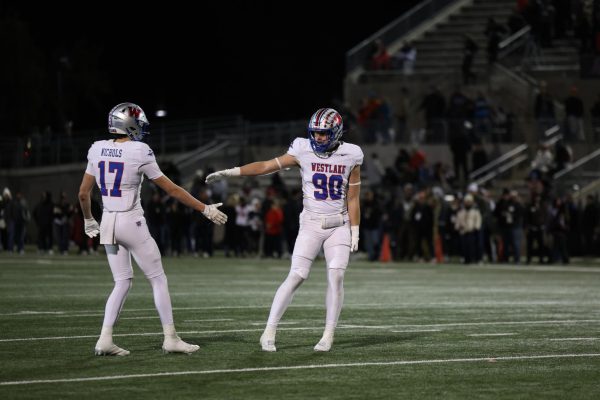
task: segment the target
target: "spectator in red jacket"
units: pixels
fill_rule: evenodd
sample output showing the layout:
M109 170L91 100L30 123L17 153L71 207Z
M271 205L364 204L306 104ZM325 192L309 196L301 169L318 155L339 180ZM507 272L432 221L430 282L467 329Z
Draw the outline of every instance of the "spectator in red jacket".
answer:
M264 218L265 226L265 232L264 253L266 257L274 257L274 253L277 253L277 258L282 258L282 237L284 217L283 212L279 204L279 199L273 199L270 209L266 213Z

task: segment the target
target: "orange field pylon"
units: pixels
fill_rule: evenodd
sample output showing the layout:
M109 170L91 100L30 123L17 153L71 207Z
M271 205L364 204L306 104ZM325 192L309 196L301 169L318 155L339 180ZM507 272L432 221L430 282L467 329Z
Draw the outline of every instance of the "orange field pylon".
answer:
M389 262L392 260L391 253L390 243L390 239L388 234L384 234L381 248L380 257L380 262Z

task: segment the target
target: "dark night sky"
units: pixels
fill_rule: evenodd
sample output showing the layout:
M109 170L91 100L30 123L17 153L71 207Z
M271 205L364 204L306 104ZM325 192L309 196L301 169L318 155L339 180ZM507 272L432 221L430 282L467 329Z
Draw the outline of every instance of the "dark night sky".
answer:
M391 2L369 0L358 6L346 6L342 3L265 1L251 2L197 2L192 10L189 2L168 1L154 8L132 1L91 4L81 2L69 7L60 2L23 2L4 7L4 12L13 12L29 25L34 41L49 58L72 53L76 43L84 43L92 51L100 52L98 69L106 79L107 92L98 98L106 104L106 112L115 102L132 101L141 105L152 119L155 110L162 104L167 108L170 118L199 117L240 114L253 121L265 121L307 118L315 109L329 104L332 98L341 98L346 51L410 8L417 0ZM98 122L104 123L104 114ZM67 86L65 96L70 96Z

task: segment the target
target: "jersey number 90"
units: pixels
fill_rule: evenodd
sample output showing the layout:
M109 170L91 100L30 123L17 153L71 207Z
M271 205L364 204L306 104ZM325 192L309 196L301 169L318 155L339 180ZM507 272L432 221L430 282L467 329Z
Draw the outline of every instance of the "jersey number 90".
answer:
M314 195L316 200L326 200L328 197L332 200L338 200L342 198L343 188L343 177L340 175L331 175L328 179L328 175L317 173L313 175L312 181L315 188Z

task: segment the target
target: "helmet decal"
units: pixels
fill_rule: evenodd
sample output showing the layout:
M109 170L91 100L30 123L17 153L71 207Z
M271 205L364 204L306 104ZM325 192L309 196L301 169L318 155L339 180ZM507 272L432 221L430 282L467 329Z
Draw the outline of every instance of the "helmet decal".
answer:
M109 112L108 125L110 133L122 135L126 135L132 140L137 141L141 141L145 136L149 134L149 122L142 108L133 103L120 103Z

